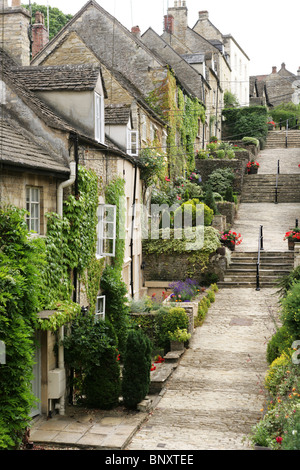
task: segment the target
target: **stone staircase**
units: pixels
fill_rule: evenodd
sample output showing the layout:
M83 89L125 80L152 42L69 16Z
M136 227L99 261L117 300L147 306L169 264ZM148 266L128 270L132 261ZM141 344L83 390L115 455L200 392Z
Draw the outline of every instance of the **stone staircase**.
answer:
M232 252L231 263L225 274L224 280L217 283L220 288L240 287L245 288L256 288L256 282L257 262L258 252ZM279 252L261 251L260 270L260 288L266 287L271 288L275 287L280 277L290 273L294 265L294 252L292 251Z
M252 175L245 175L241 198L241 203L274 203L275 201L276 175L268 174L258 174ZM300 175L290 174L279 174L278 181L277 203L300 203Z
M286 130L279 130L277 131L270 131L268 134L265 149L282 148L286 148ZM287 132L288 138L288 148L300 148L300 130L288 130L288 134Z

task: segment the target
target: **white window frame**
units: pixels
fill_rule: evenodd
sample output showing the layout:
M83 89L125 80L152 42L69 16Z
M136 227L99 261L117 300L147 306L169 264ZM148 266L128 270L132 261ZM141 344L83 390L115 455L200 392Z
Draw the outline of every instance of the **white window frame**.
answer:
M107 257L105 256L113 257L115 256L116 236L116 205L100 204L98 207L98 213L97 236L97 247L96 254L98 258ZM111 253L104 250L105 242L111 241L112 247ZM111 230L112 236L108 236Z
M104 130L105 126L104 119L104 101L103 96L95 92L94 95L95 120L94 124L95 128L95 140L100 143L104 144L105 142L105 134Z
M106 298L105 296L97 296L95 311L95 319L96 321L100 320L104 321L105 319L105 310L106 304L105 306ZM100 310L99 305L100 303L102 306L102 308Z
M138 136L139 137L138 131L129 129L127 129L127 153L132 156L138 156L139 148ZM134 139L133 137L134 135Z
M41 204L41 189L38 187L30 186L26 186L26 209L28 213L26 216L26 221L28 228L28 230L37 233L39 236L40 232L40 226ZM38 196L38 200L33 200L33 191L37 191ZM35 213L37 210L37 214Z

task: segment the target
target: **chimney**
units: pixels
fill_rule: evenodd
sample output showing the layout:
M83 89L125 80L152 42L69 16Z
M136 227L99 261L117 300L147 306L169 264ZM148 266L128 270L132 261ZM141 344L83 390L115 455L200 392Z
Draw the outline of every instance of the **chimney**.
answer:
M139 27L140 26L135 26L131 28L131 33L135 35L136 37L140 38L141 36L141 31Z
M281 67L284 71L286 67L286 65L287 64L283 63L282 62Z
M300 65L297 71L297 74L300 78Z
M277 68L278 67L274 66L272 68L272 74L276 74L277 72Z
M167 26L178 39L184 44L186 44L186 38L188 23L188 10L186 6L186 0L178 0L174 2L174 7L168 8L168 14L167 16L172 18L171 24L166 25L166 19L165 22L165 31ZM170 22L167 20L168 24Z
M164 18L164 31L170 34L174 34L174 17L171 15L165 15Z
M209 15L208 11L199 11L199 20L207 20L209 19Z
M36 56L44 47L49 41L49 38L48 31L45 26L44 14L38 11L37 11L35 15L35 22L32 26L32 58Z
M11 6L8 5L8 0L0 0L0 45L20 66L26 66L30 64L30 40L28 36L28 30L30 23L30 12L21 6L21 0L12 0Z

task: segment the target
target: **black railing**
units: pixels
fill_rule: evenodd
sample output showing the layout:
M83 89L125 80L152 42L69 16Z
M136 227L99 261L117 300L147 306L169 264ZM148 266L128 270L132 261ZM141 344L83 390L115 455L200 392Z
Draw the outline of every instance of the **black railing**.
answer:
M278 185L279 181L280 167L280 160L278 160L277 169L276 179L275 194L275 204L278 204Z
M258 254L256 270L256 290L259 291L260 289L260 259L261 251L265 250L264 249L263 242L263 226L260 226L259 236L258 241Z

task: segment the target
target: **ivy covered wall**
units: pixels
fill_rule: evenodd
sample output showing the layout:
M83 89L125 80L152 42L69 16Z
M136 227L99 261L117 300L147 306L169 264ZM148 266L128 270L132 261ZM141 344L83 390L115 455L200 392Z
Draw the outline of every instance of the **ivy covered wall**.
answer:
M169 126L167 142L167 150L169 169L169 177L173 179L179 176L184 176L186 171L189 175L195 168L195 153L196 155L195 142L199 127L199 119L203 124L205 120L205 109L198 99L191 97L184 92L178 84L173 72L169 70L166 78L157 83L155 89L148 95L147 100L148 104L161 116L165 119Z

